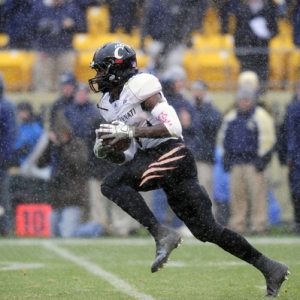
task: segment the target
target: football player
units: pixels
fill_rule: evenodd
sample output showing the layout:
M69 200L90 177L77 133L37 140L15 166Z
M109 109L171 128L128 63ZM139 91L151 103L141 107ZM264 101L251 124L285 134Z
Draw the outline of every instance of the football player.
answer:
M108 124L101 124L100 128L96 130L96 141L94 147L94 152L97 157L117 163L119 167L104 179L101 188L102 194L118 205L127 213L145 227L154 238L156 245L156 257L151 269L152 273L159 271L167 262L172 251L179 246L182 241L180 234L173 230L159 223L138 191L146 191L163 188L167 196L169 205L175 213L186 225L195 237L201 241L214 243L226 251L252 265L262 272L266 280L267 288L267 297L276 297L283 282L290 273L288 266L267 257L252 246L245 238L233 231L223 227L215 221L212 212L212 203L206 191L198 182L195 160L183 141L181 124L175 111L169 104L163 93L159 80L153 75L139 72L137 67L136 52L129 46L119 42L110 42L97 49L90 66L96 72L96 76L89 80L90 87L95 93L102 92L102 97L97 107ZM113 145L119 141L128 138L133 139L130 148L124 152L118 151ZM104 144L103 139L113 139L108 146ZM102 137L97 137L100 132Z

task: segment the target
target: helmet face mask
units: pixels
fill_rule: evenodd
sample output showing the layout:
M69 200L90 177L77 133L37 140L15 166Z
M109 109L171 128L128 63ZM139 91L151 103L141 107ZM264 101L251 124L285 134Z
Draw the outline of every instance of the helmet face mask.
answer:
M100 92L104 93L109 92L115 87L123 85L129 78L137 73L138 69L137 70L136 56L135 52L132 48L125 44L117 42L108 43L97 49L94 55L93 60L89 66L97 72L96 77L89 79L89 84L92 91L96 93Z

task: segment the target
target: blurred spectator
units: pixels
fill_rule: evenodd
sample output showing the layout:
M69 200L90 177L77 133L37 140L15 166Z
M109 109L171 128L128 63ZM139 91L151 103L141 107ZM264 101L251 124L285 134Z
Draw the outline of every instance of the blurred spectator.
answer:
M98 6L101 4L103 4L104 0L73 0L73 4L74 3L79 7L80 13L79 19L83 20L82 21L82 24L80 28L79 28L77 32L80 33L87 33L88 31L87 8L94 6Z
M277 13L275 3L271 0L247 0L243 1L233 0L227 0L227 2L223 7L222 15L223 33L228 33L224 30L228 29L227 23L229 14L232 13L236 18L236 23L234 36L235 46L235 54L241 65L241 72L249 70L256 72L263 89L267 89L269 70L269 41L278 34Z
M5 31L9 36L9 42L8 47L12 49L16 49L29 50L32 48L33 34L32 20L30 16L35 2L34 0L25 0L21 1L17 0L7 0L4 5L2 9L3 14L5 21Z
M196 160L198 175L202 185L204 186L211 199L213 199L213 195L212 190L213 186L213 166L215 162L215 150L217 133L220 128L222 120L222 114L211 102L211 96L208 90L207 84L200 80L198 80L191 83L191 91L194 103L195 103L195 115L197 126L194 137L192 138L190 147Z
M217 221L222 225L227 227L229 222L230 216L230 173L224 170L223 163L223 155L224 149L220 146L216 146L215 151L215 162L213 170L213 197L215 204L215 216Z
M54 140L56 139L55 133L53 131L54 121L57 113L62 110L64 111L66 107L73 103L74 99L74 93L76 86L76 79L73 73L66 72L61 74L59 82L60 86L60 95L58 99L54 101L54 102L51 108L50 115L50 130L49 134L51 139Z
M152 57L154 69L164 71L167 67L172 65L176 62L181 60L181 56L175 53L181 53L179 46L191 46L192 44L191 35L192 31L200 27L201 21L207 5L207 0L178 0L174 1L166 0L155 0L153 1L146 1L145 4L140 31L141 39L141 49L145 51L145 40L148 35L154 40L151 46L151 49L146 49ZM173 59L169 62L167 61L170 54ZM177 59L174 60L174 53Z
M6 1L4 0L5 1L0 1L0 33L6 33L5 26L5 19L3 11L4 11L4 6L6 3Z
M295 45L295 46L300 47L300 3L298 0L297 3L294 7L293 16L292 15L293 19L292 21L293 23L293 41Z
M18 129L16 141L14 145L14 149L12 165L17 166L21 166L25 160L32 151L37 143L39 139L42 135L44 130L42 125L39 120L35 118L33 108L31 104L27 101L22 101L17 105L18 121Z
M242 233L258 234L263 233L268 229L267 200L267 189L266 168L270 162L273 149L275 145L275 129L274 120L266 110L256 105L255 100L255 90L250 86L244 86L239 88L236 94L236 108L225 115L220 132L219 138L220 144L224 149L224 157L223 162L225 171L230 171L231 177L230 197L231 199L231 215L230 226L236 231Z
M192 100L192 96L188 87L187 75L186 71L182 66L178 65L174 65L166 70L162 75L161 78L162 82L164 80L172 80L174 89L177 93L181 94L184 99L193 102Z
M286 110L285 121L284 125L286 130L282 133L286 136L283 141L286 143L284 147L286 151L285 158L286 163L289 168L289 186L291 194L293 207L294 211L295 233L300 235L300 150L300 121L299 117L300 111L300 82L296 85L295 93L290 104L288 106Z
M90 133L87 140L89 149L89 159L87 164L86 175L88 180L89 188L90 210L90 220L99 222L105 229L106 234L122 236L134 235L141 225L125 213L121 208L111 201L109 201L106 197L102 195L100 188L103 178L118 166L104 159L99 159L94 155L93 148L95 137L95 129L98 129L101 123L105 123L105 120L99 115L98 117L93 119L89 127Z
M49 92L59 90L57 85L59 74L66 72L74 72L74 66L76 55L73 45L73 38L76 33L82 31L84 26L84 20L80 18L81 12L77 5L71 2L64 0L50 0L42 2L36 4L32 12L32 26L35 30L34 40L34 44L33 48L36 52L34 71L33 88L35 92Z
M114 33L121 28L127 34L131 34L133 29L139 25L138 9L142 4L143 0L106 0L105 2L108 4L110 20L110 33Z
M258 74L253 71L247 70L249 71L244 71L239 74L238 79L238 88L248 85L252 87L255 91L255 101L257 105L262 107L268 111L271 115L271 116L275 117L274 109L268 103L264 98L265 94L262 90L262 88L260 84Z
M99 113L97 108L95 104L91 101L89 97L90 89L88 85L80 81L75 88L74 99L72 103L64 108L64 113L72 128L74 135L81 138L86 142L89 135L90 125L94 118L99 118Z
M16 132L16 109L14 105L10 100L6 98L5 93L5 83L2 74L0 73L0 140L0 204L2 215L0 218L0 235L6 235L10 234L13 229L13 221L11 200L9 192L9 178L8 169L11 162L13 151L13 147L15 142Z
M95 237L103 234L103 227L97 222L82 224L81 219L84 205L87 200L87 182L85 176L85 170L88 158L88 151L87 146L83 140L73 135L72 128L61 111L56 117L54 129L58 138L58 143L49 143L51 151L52 175L50 182L50 203L53 209L51 216L51 226L52 236L71 237Z
M40 120L34 113L32 105L27 101L22 101L17 105L18 123L18 128L14 149L13 158L11 164L12 168L10 170L10 190L13 211L19 203L47 203L47 185L46 180L50 179L50 168L44 169L38 168L35 162L39 156L36 153L37 149L46 138L46 147L48 138L46 137L46 133Z
M288 1L284 0L273 0L274 4L275 3L278 16L282 18L283 18L287 17L288 7L288 3L287 3L289 0Z

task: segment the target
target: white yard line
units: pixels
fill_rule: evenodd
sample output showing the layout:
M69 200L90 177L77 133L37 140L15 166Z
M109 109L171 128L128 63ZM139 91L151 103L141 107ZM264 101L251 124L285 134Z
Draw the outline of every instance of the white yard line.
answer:
M78 265L84 268L91 273L105 280L110 284L117 290L128 295L135 297L135 299L148 300L155 300L152 296L138 292L135 288L113 274L104 270L90 262L80 257L75 255L67 250L60 247L50 241L44 241L39 243L48 250L50 250L54 252L65 259L69 260Z
M42 242L49 241L58 245L114 245L118 246L122 245L137 246L153 246L153 251L155 248L155 243L153 238L109 238L87 239L79 239L75 238L71 239L54 239L26 238L8 239L2 238L4 239L0 239L0 246L19 245L26 246L41 245ZM279 245L286 244L290 245L295 244L300 244L300 238L298 237L248 237L245 238L250 242L256 245ZM203 243L194 238L185 238L183 244L203 246L213 244L207 243Z

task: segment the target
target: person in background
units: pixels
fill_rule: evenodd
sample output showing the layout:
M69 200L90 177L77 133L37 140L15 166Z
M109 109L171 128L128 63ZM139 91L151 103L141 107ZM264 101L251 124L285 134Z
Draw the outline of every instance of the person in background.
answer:
M215 163L213 169L213 197L215 205L215 217L218 222L222 225L227 227L229 225L230 215L230 173L224 170L223 163L223 155L224 151L221 146L217 145L215 148Z
M113 1L107 0L103 2L108 4L110 21L110 27L109 31L112 33L116 33L118 29L122 30L127 34L132 34L134 28L139 27L139 17L138 10L143 4L144 0L134 0L136 1L128 0L115 0Z
M284 158L281 162L287 165L289 170L289 186L294 213L294 230L295 234L300 235L300 156L299 152L300 148L300 122L299 118L300 108L300 80L296 86L294 95L293 95L291 103L287 106L285 115L284 120L284 130L282 133L281 140L284 144L280 151L284 151Z
M87 143L87 137L89 132L89 128L91 123L94 118L100 118L99 113L97 109L95 104L90 100L90 90L87 84L82 82L78 82L74 91L74 97L72 102L67 106L63 109L63 113L72 127L73 133L76 137L82 138Z
M104 1L100 0L73 0L73 4L74 2L78 7L80 12L80 16L79 17L83 22L80 28L79 27L77 33L86 33L88 32L88 28L87 11L89 7L98 6L102 5Z
M222 7L222 32L227 33L228 28L227 24L229 15L232 14L236 17L236 23L234 35L235 47L235 54L241 66L240 71L241 72L250 70L255 72L259 75L259 80L263 93L265 93L268 87L269 67L269 46L270 40L278 34L277 13L277 7L273 0L244 0L240 1L236 0L227 0L225 4Z
M17 105L18 121L18 127L17 138L14 147L13 159L12 164L15 166L21 166L22 164L30 154L34 148L44 131L43 126L39 120L35 117L32 105L27 101L22 101Z
M194 138L191 142L190 148L196 160L197 169L198 175L203 185L211 198L213 200L213 195L212 191L213 187L213 168L215 161L215 150L217 135L222 122L222 114L211 102L211 95L209 92L207 84L203 80L198 80L191 83L190 88L193 102L195 103L195 118L198 125L196 129Z
M60 85L60 94L59 98L55 100L51 107L50 112L50 119L49 117L50 127L49 136L54 143L57 139L53 130L54 125L54 121L58 112L62 110L63 112L74 100L74 92L77 84L76 79L73 73L65 72L60 75L59 83Z
M8 48L12 49L27 50L32 50L33 34L32 20L29 16L30 16L32 11L35 4L35 0L24 0L22 1L16 0L1 1L4 2L2 9L3 18L6 20L4 28L6 33L9 37L9 41Z
M12 101L7 98L5 94L5 82L1 72L0 73L0 141L0 210L1 214L0 219L0 234L5 236L11 234L13 229L13 224L12 207L10 195L9 190L9 176L8 169L10 165L12 159L13 151L16 135L17 127L16 108Z
M55 92L59 89L58 84L58 79L61 73L66 72L74 72L76 53L73 47L73 39L75 34L85 29L81 28L85 26L84 19L80 18L81 14L80 10L75 3L64 0L49 0L47 1L38 1L28 18L31 18L32 24L32 28L34 28L33 37L33 49L36 53L35 58L35 62L33 76L33 90L36 92Z
M268 187L267 185L266 170L270 162L276 140L274 120L267 111L255 103L255 90L250 86L244 86L238 89L235 97L236 103L236 107L225 115L219 134L219 139L218 143L223 147L224 151L224 159L223 157L224 170L230 173L231 178L230 183L231 212L230 225L232 229L240 233L257 234L265 233L269 229L267 207L268 209L267 196Z
M83 207L88 200L87 193L87 181L85 177L85 171L88 158L88 151L87 146L83 140L73 135L73 130L62 111L57 114L54 127L55 132L58 139L55 143L49 142L52 173L49 185L49 202L53 209L50 219L52 236L57 237L94 237L101 236L104 231L103 227L97 222L91 222L82 224ZM45 156L49 153L46 149Z
M191 34L201 26L203 17L207 7L207 0L178 0L174 1L166 0L154 0L152 1L146 1L143 10L143 15L141 19L140 32L141 50L149 52L151 59L151 66L156 70L157 74L162 73L170 67L182 60L182 57L186 48L192 46L192 39ZM145 49L145 40L148 35L153 41L148 49Z
M194 104L192 100L192 96L190 90L188 86L187 73L184 67L180 65L173 65L173 66L169 68L161 75L160 80L163 81L168 80L172 80L174 90L178 93L186 100L188 100Z

